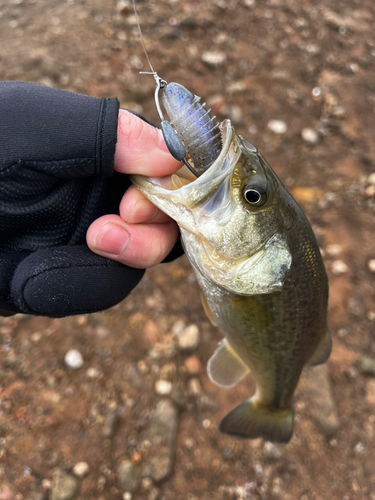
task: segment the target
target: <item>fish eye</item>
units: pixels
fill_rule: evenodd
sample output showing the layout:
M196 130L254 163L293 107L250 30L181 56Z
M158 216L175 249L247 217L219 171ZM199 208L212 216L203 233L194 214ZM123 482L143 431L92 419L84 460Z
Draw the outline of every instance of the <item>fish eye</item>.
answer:
M260 207L266 203L267 199L267 194L265 188L259 184L250 184L245 187L243 194L245 199L250 205Z

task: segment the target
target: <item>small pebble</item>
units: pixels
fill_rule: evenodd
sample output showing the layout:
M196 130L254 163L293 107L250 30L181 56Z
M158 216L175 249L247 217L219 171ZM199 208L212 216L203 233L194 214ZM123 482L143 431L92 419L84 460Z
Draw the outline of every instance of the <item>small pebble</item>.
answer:
M140 480L140 479L132 463L128 460L123 460L119 465L117 470L118 482L120 489L125 492L123 495L130 494L130 497L126 497L131 500L131 493L137 490Z
M41 332L37 331L35 332L31 335L31 339L34 343L35 342L39 341L42 337L42 336Z
M132 500L132 493L128 492L125 492L123 495L123 500Z
M365 454L366 450L365 445L363 443L359 442L355 445L354 449L354 453L358 456L361 456Z
M53 482L51 494L51 500L70 500L74 499L78 495L79 489L79 485L76 478L66 473L60 469L56 469L53 474Z
M188 385L188 393L193 396L197 396L201 394L202 393L202 389L200 381L196 378L193 378L189 380Z
M159 488L155 487L153 487L149 493L147 499L148 500L158 500L159 496L160 496L160 492Z
M138 370L143 374L147 374L149 370L149 368L145 361L144 360L140 360L139 362L138 360L137 366Z
M195 444L194 440L192 438L188 438L186 439L185 439L184 443L183 443L185 447L189 450L193 449L193 448Z
M229 83L226 90L229 93L234 94L244 92L246 89L247 91L247 86L245 82L241 81L235 81L237 82Z
M180 350L188 350L197 348L199 344L200 340L200 334L197 325L191 324L182 330L177 336L177 343Z
M314 87L312 91L312 95L315 97L319 97L321 94L321 88L319 87Z
M146 477L142 479L142 482L141 487L143 491L148 491L152 488L153 484L152 478Z
M202 425L204 429L208 429L211 425L211 421L208 419L204 419L202 423Z
M176 364L172 362L171 362L162 366L160 370L160 378L165 380L169 380L173 379L174 375L176 374L177 370Z
M271 460L278 460L282 457L282 453L278 447L274 444L272 442L266 441L264 444L264 453L267 458Z
M96 335L99 339L103 339L105 338L110 334L110 330L107 328L103 326L99 326L95 329L95 333Z
M331 257L335 257L339 256L342 252L342 248L341 245L335 244L331 244L326 247L326 253Z
M227 110L227 113L229 118L234 124L238 125L243 123L243 112L240 106L239 106L235 104L229 106Z
M329 441L329 446L332 448L337 448L338 444L338 443L337 439L334 438Z
M155 384L155 392L160 395L168 395L171 393L172 389L172 383L168 381L164 380L158 380Z
M353 380L357 379L358 375L358 374L357 370L353 367L348 367L344 372L348 380Z
M89 467L88 463L84 462L80 462L76 463L72 470L73 473L76 477L81 478L85 477L88 473L89 471Z
M202 54L202 61L208 66L214 68L219 68L225 63L226 59L226 54L223 52L213 52L207 51Z
M375 185L370 185L365 189L365 193L366 197L370 198L374 196L375 194Z
M319 135L317 131L315 129L311 128L305 128L301 131L301 135L304 141L310 144L314 145L318 143L319 141Z
M131 6L130 2L129 2L125 0L119 0L117 3L117 9L120 14L125 15L126 15L133 12L132 6Z
M113 409L109 410L105 417L104 421L103 430L102 432L104 437L109 438L113 437L115 434L118 426L119 420L119 414L117 409Z
M349 269L347 265L342 261L340 260L335 260L331 265L331 270L333 274L338 275L346 273Z
M47 479L43 479L41 483L43 490L47 491L51 489L52 488L52 484L51 480Z
M256 4L255 0L242 0L243 5L248 8L254 8L255 6L255 2Z
M368 357L364 356L360 358L359 358L356 364L359 370L362 375L371 376L375 376L375 359Z
M367 182L372 185L375 185L375 172L371 174L370 174L367 179Z
M76 318L76 321L79 326L83 326L83 325L87 324L87 317L83 315L81 315Z
M368 267L370 271L375 273L375 259L370 259L368 263Z
M74 349L70 349L66 354L64 360L66 366L71 369L78 369L82 367L84 362L83 359L82 355L79 350Z
M202 365L198 359L194 356L191 356L185 360L185 365L187 372L191 375L195 375L199 374L202 370Z
M98 369L94 367L90 367L86 372L87 377L91 379L94 379L98 377L100 373L100 371Z
M286 133L287 129L287 125L284 121L280 120L270 120L267 125L267 126L270 130L276 134L282 134Z

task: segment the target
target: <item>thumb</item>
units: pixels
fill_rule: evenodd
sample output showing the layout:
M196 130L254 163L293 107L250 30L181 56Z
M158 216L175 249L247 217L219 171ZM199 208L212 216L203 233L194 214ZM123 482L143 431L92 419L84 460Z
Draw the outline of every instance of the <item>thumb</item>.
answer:
M161 130L153 127L138 117L127 111L120 109L118 123L118 136L115 157L115 170L122 173L131 174L139 174L147 176L163 176L168 175L176 171L181 167L181 163L174 159L170 154L165 143Z

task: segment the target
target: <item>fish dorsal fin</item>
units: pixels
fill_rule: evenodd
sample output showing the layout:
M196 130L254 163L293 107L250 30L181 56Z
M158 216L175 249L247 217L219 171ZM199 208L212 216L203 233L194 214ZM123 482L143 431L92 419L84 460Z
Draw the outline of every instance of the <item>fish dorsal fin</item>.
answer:
M202 292L200 294L203 307L206 314L213 326L218 326L218 325L209 306L206 298Z
M313 354L308 363L309 366L314 366L325 363L328 359L330 355L332 346L331 336L327 326L324 332L320 339L318 344Z
M207 366L207 372L210 380L219 386L228 388L234 386L246 376L250 371L250 370L228 343L225 338L219 345L219 346L213 355L209 360Z

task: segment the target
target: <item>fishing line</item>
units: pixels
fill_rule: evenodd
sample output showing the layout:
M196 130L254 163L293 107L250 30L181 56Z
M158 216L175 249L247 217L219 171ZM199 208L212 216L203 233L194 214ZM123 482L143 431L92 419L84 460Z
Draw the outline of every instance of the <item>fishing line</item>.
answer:
M136 19L137 26L142 44L151 72L140 72L140 74L144 74L153 75L156 83L156 86L154 96L156 106L161 123L161 128L165 142L170 153L177 161L182 162L196 177L200 177L198 173L186 159L186 151L182 142L169 122L164 119L159 99L159 92L166 87L167 83L164 79L160 78L157 73L153 68L148 55L140 25L138 14L136 8L135 0L132 0L133 7Z

